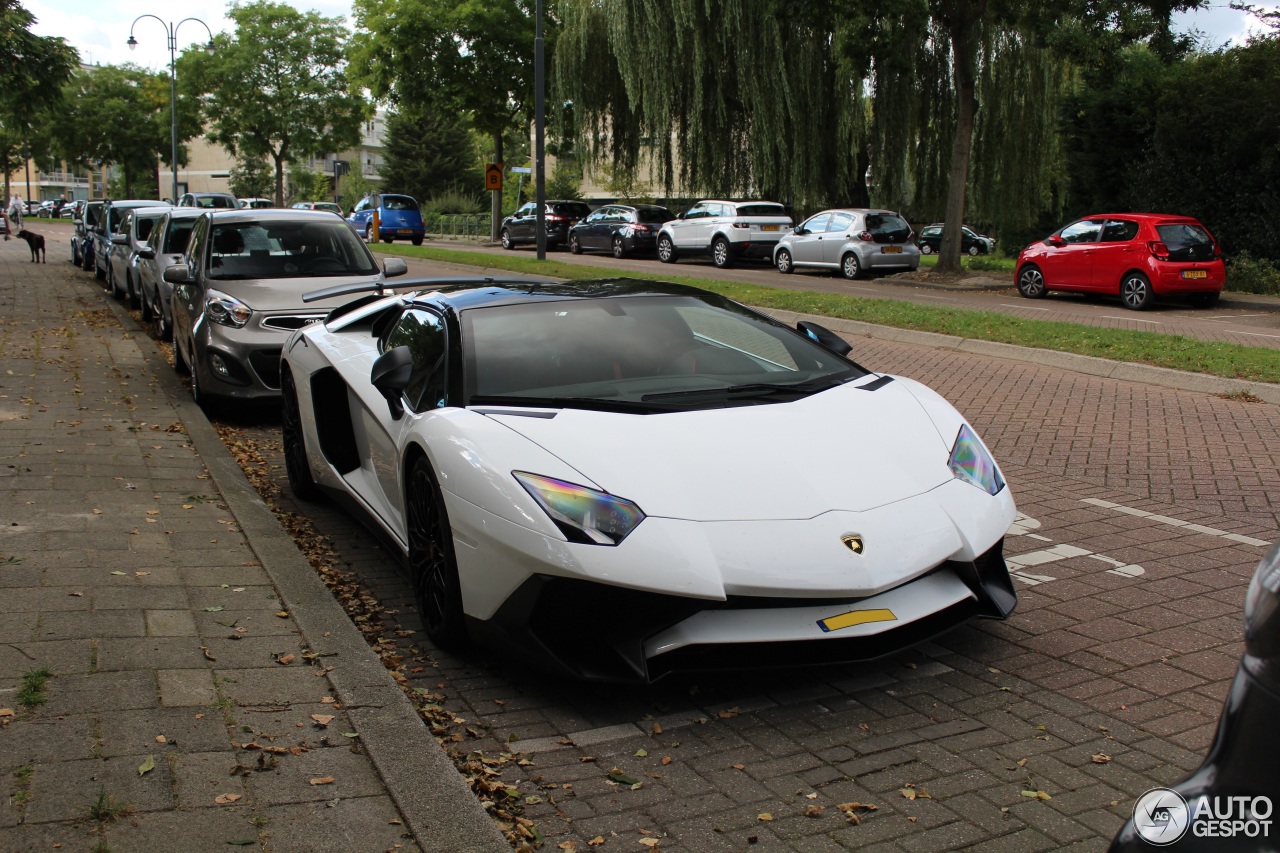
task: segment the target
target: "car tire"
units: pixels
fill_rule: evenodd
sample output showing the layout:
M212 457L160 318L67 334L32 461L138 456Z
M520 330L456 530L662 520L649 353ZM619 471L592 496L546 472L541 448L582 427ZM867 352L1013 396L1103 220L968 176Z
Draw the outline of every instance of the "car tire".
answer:
M181 343L175 335L172 339L173 346L174 366L175 373L179 375L187 375L190 371L190 367L186 360L182 350Z
M455 649L465 645L467 637L457 566L446 508L431 465L425 456L419 456L413 464L408 477L407 513L409 544L409 570L420 617L425 631L432 641L442 648Z
M424 237L415 237L411 239L412 245L417 246L421 246L424 240Z
M1047 293L1048 289L1042 272L1035 265L1025 265L1018 274L1017 283L1018 292L1024 297L1033 299L1043 298Z
M619 235L615 235L612 241L611 248L612 254L615 259L622 259L626 257L626 252L622 237Z
M920 245L920 250L921 254L925 255L929 255L933 253L933 249L931 245L926 243Z
M1207 308L1211 308L1217 305L1221 295L1219 291L1214 293L1194 294L1189 298L1193 307L1202 309Z
M282 400L281 433L286 472L290 488L295 497L305 502L316 502L322 495L310 470L295 380L286 363L282 368L281 384Z
M80 267L82 266L82 262L78 248L78 244L74 239L71 243L71 261L75 266Z
M677 253L672 238L668 235L661 235L658 240L657 245L657 254L660 261L664 263L675 263L677 260Z
M791 274L794 270L794 265L791 253L786 249L779 249L775 255L774 262L776 269L783 274Z
M981 253L977 245L973 245L968 249L967 254L972 257L975 257Z
M118 301L125 302L127 295L124 289L117 280L114 270L109 261L105 273L105 287L111 293L112 297Z
M139 310L141 321L145 324L150 324L152 319L152 309L150 301L144 298L144 295L139 292L135 292L134 288L130 286L131 301Z
M515 246L508 229L503 228L500 235L501 245L504 250L513 250Z
M172 341L173 337L171 324L165 317L161 306L157 303L152 309L152 330L154 335L158 340L168 342Z
M132 308L142 310L142 301L138 289L135 284L131 274L126 273L126 285L125 289L127 298L128 305ZM142 319L145 321L148 319L145 315Z
M855 280L861 277L862 273L860 262L856 253L848 252L841 258L841 273L846 279Z
M1126 308L1137 311L1144 310L1152 304L1152 294L1150 282L1144 274L1137 272L1129 272L1122 279L1119 290L1122 301Z
M582 254L582 249L576 234L570 234L569 239L569 250L571 254L578 255Z
M729 241L723 237L717 237L712 244L712 254L713 264L720 269L727 269L733 267L733 258Z

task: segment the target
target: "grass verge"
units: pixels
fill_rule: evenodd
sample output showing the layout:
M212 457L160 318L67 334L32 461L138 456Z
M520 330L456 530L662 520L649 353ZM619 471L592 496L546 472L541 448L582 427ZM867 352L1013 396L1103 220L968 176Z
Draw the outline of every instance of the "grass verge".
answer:
M1280 383L1280 350L1210 342L1161 333L1089 327L1076 324L1025 319L997 313L963 309L938 309L890 299L871 299L662 274L661 279L698 287L759 307L861 321L879 325L1086 355L1124 362L1132 362L1235 379ZM646 275L609 268L461 250L379 244L378 251L423 259L565 279L620 278L652 278Z

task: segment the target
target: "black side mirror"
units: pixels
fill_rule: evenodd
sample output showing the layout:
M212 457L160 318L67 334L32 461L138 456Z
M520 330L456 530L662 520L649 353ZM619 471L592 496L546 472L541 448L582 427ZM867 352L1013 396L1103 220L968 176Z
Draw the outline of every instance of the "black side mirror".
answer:
M409 382L413 363L412 353L408 346L401 345L384 353L376 359L371 369L371 382L387 400L392 418L399 421L404 412L401 397Z
M147 260L151 260L155 258L155 251L149 246L140 247L136 252L137 256Z
M819 324L808 321L799 321L796 328L808 337L822 346L840 356L846 356L852 349L852 345L835 333Z

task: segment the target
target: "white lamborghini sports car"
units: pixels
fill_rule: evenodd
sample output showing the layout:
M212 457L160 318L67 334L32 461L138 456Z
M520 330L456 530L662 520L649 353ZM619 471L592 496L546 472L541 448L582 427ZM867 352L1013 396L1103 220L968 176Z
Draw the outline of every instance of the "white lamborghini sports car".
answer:
M850 344L814 323L793 328L715 294L667 283L618 279L560 284L497 280L414 281L417 292L371 292L292 334L283 351L283 440L291 489L306 500L328 491L354 506L405 556L426 630L443 647L473 639L529 652L561 671L596 680L652 680L674 671L858 661L887 655L977 617L1006 618L1017 602L1001 546L1016 509L1000 470L972 427L941 396L913 380L870 372L849 359ZM305 297L320 300L353 291L337 286Z

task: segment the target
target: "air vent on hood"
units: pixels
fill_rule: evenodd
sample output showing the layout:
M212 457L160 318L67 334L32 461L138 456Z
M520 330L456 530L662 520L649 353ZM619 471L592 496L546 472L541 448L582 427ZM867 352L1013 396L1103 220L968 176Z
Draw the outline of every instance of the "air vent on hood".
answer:
M857 386L858 390L871 391L875 391L893 381L893 377L885 375L879 377L873 381L863 385Z

